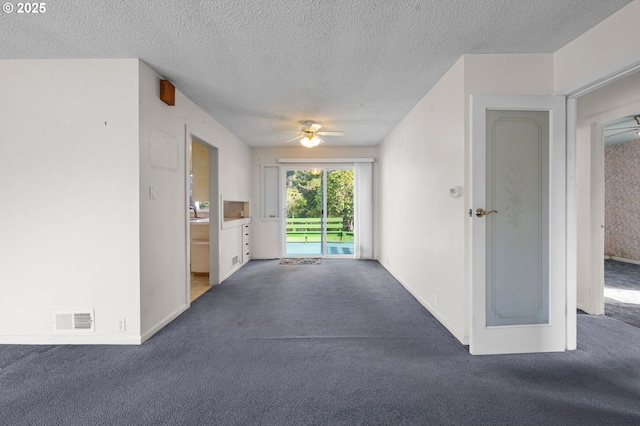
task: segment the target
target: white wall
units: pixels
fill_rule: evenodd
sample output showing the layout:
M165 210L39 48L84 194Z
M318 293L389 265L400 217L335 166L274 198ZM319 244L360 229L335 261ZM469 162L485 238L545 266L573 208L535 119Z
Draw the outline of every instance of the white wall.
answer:
M219 159L219 182L220 194L227 199L250 200L250 151L248 147L176 89L176 106L168 106L159 99L160 76L145 64L140 61L140 196L141 256L140 260L141 276L141 319L143 341L190 306L186 282L187 266L186 259L186 229L188 206L186 202L186 155L188 151L185 129L200 140L217 148ZM232 267L231 258L241 253L242 241L241 227L220 231L220 265L219 275L220 282L241 266ZM150 144L166 146L168 150L163 154L156 154L155 160L149 158ZM149 185L156 189L156 199L149 198ZM210 226L221 226L212 222Z
M177 91L176 107L169 107L159 100L159 78L150 68L136 59L118 60L0 60L0 168L0 260L0 343L90 343L129 344L140 343L189 306L187 283L185 125L191 133L219 148L221 192L245 199L250 199L250 149ZM95 310L95 331L88 334L53 334L53 310ZM242 247L240 229L220 231L220 277L227 276L234 271L227 259ZM121 319L126 320L126 332L117 330ZM149 186L155 186L155 199L149 198Z
M569 88L577 88L595 76L604 76L613 69L632 64L640 59L640 48L637 42L640 36L640 28L637 23L640 16L640 0L635 0L605 20L554 53L554 88L559 91Z
M548 95L553 93L554 60L551 54L489 54L485 55L465 55L465 93L469 102L468 95L475 93L507 95L516 95L520 94L533 95ZM468 113L468 107L464 111Z
M467 336L465 314L465 264L464 235L465 219L464 198L450 198L449 188L453 186L465 186L465 132L464 59L460 59L386 138L379 147L379 194L377 234L378 238L378 260L389 271L461 341Z
M261 165L277 165L278 158L351 158L364 157L377 159L378 153L377 147L341 147L337 148L323 145L311 149L300 146L269 148L251 148L251 163L252 217L252 259L272 259L281 257L280 245L281 241L280 222L271 220L267 221L261 220ZM376 202L376 164L374 163L373 171L374 179L374 206ZM374 239L374 251L376 245Z
M0 62L0 240L0 343L139 343L139 276L138 141L138 85L137 60L5 60ZM52 310L95 310L95 332L88 336L53 335ZM117 332L117 320L127 317L127 332Z
M601 147L595 145L590 125L599 125L607 121L640 112L636 104L640 98L637 75L633 75L578 98L578 110L576 144L576 201L577 251L576 255L577 269L577 301L578 307L592 314L603 314L604 310L602 290L602 235L598 235L602 219L602 208L598 205L603 198L601 171L592 165L602 163ZM637 43L640 32L637 22L640 17L640 1L636 0L554 53L554 85L556 92L569 93L591 84L598 84L614 73L634 68L640 60L640 48Z
M469 251L470 246L468 209L469 205L469 155L468 122L469 98L470 94L551 94L553 85L553 59L551 55L467 55L459 60L389 135L379 147L380 201L378 211L379 261L432 313L463 343L468 343ZM449 187L462 186L463 198L450 198Z

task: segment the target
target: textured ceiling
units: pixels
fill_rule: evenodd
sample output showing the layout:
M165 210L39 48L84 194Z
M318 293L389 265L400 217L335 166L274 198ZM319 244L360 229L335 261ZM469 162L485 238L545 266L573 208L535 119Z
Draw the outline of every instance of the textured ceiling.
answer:
M428 91L460 56L467 53L547 53L555 51L627 4L630 0L233 0L198 1L65 0L46 2L47 12L39 15L0 14L0 59L36 58L140 58L175 84L178 89L250 146L277 146L289 138L280 129L299 129L301 121L314 120L324 125L322 130L345 130L346 136L325 138L330 145L377 145Z

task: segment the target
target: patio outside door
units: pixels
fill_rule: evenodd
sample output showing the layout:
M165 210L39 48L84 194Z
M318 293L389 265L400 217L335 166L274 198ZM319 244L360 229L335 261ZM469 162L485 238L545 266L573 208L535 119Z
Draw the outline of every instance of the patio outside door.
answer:
M472 110L471 148L472 152L472 194L469 214L472 232L472 303L470 353L477 354L520 353L562 351L566 349L566 198L565 102L563 97L539 96L502 96L474 95L471 100Z
M342 257L354 257L354 173L352 168L325 167L303 168L292 167L286 170L285 188L286 222L283 227L285 257L319 257L323 256Z

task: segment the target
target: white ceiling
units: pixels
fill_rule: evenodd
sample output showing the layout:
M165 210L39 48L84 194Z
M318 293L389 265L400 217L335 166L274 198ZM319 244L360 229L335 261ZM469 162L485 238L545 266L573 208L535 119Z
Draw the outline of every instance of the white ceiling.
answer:
M313 120L324 125L322 130L345 130L346 136L326 138L327 144L359 146L377 145L428 91L460 56L467 53L545 53L554 52L632 0L231 0L197 1L66 0L46 2L47 12L39 15L0 14L0 59L43 58L140 58L175 85L178 89L250 146L277 146L290 137L279 129L300 129L302 121Z

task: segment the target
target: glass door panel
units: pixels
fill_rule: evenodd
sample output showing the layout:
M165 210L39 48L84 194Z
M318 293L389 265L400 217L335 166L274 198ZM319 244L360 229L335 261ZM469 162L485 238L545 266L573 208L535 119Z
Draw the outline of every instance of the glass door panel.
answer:
M324 168L302 169L293 168L286 171L286 218L285 255L291 257L333 256L354 257L354 171L350 169L330 169Z
M323 211L324 175L322 170L314 169L310 170L286 170L286 256L299 257L322 256L324 252L324 230Z
M326 170L326 223L325 227L326 231L326 248L325 253L330 256L348 256L352 257L354 254L354 170Z

